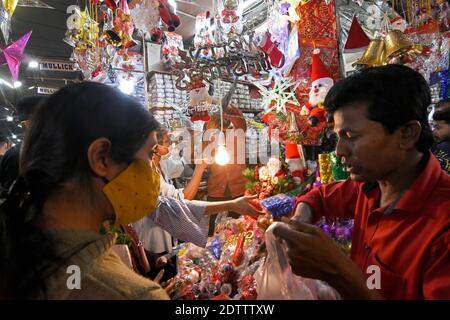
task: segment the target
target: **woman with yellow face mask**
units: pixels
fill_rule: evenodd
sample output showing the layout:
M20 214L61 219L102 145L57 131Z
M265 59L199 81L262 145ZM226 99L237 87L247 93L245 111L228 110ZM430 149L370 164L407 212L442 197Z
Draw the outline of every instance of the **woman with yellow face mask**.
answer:
M64 87L51 96L38 109L25 139L21 160L21 174L6 195L0 205L0 296L8 298L57 299L168 299L166 292L156 283L135 273L125 265L111 249L115 239L113 235L100 233L103 223L109 221L116 225L127 224L138 220L145 216L152 216L154 222L180 239L191 237L204 246L206 238L201 222L204 216L218 211L229 210L255 215L260 214L244 198L218 203L191 202L165 198L158 199L159 189L159 177L150 164L156 142L155 131L160 125L138 102L114 89L101 84L85 82Z

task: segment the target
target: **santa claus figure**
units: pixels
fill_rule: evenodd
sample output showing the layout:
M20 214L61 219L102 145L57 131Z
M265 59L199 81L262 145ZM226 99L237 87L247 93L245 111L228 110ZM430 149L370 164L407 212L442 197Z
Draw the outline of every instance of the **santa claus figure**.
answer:
M298 144L288 143L286 144L285 153L286 163L290 172L294 179L298 183L302 183L304 180L305 166L304 159L301 155L299 147Z
M312 57L311 85L311 89L309 93L309 103L305 106L302 107L300 114L304 116L308 116L308 120L311 126L314 127L320 122L325 121L325 112L321 104L322 104L329 90L330 90L334 83L327 69L320 58L319 54L320 50L314 49Z
M315 49L312 56L311 87L309 94L309 102L312 107L316 106L324 101L326 96L328 92L334 84L333 80L330 75L330 74L325 66L319 56L320 51L319 49Z
M192 114L191 121L209 121L210 117L208 112L208 108L212 102L212 98L209 94L207 85L203 81L202 77L194 77L188 87L189 93L189 103Z

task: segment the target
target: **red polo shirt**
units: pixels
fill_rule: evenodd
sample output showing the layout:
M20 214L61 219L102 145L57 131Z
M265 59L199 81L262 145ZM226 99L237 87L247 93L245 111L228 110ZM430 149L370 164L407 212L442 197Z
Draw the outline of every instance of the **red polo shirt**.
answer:
M373 271L367 272L367 268L372 265L378 266L381 274L381 294L388 299L450 299L450 175L442 171L438 160L431 154L425 167L413 184L405 193L389 215L382 215L384 208L379 207L381 193L377 183L361 183L348 180L316 188L298 198L297 203L305 202L312 206L316 221L320 216L333 217L348 217L355 218L352 245L351 258L367 276L373 275Z

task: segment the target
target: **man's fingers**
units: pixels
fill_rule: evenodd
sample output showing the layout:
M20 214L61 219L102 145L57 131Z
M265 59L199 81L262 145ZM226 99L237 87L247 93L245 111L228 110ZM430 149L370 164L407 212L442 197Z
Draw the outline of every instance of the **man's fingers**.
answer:
M289 242L297 242L299 238L299 232L296 231L289 227L289 225L281 222L277 223L274 227L273 232L276 237L280 238Z

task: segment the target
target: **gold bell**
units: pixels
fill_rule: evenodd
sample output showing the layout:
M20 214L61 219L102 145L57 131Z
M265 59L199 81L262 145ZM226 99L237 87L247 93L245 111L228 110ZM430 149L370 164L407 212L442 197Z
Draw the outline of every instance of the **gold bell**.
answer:
M370 42L368 47L364 52L360 59L359 59L352 65L357 65L361 66L370 67L380 66L384 64L385 45L382 39L375 39Z
M392 30L388 32L388 33L384 41L385 42L386 52L385 56L384 61L388 61L393 58L400 56L405 53L409 52L410 50L414 49L414 45L412 41L411 41L399 30Z
M104 39L110 44L114 47L119 47L121 44L122 46L122 40L118 34L112 30L108 30L103 33L103 35Z

